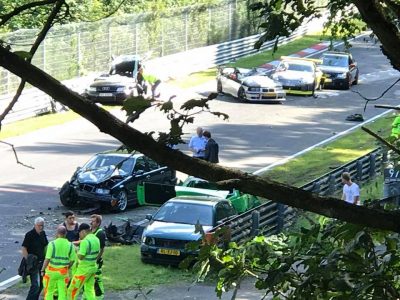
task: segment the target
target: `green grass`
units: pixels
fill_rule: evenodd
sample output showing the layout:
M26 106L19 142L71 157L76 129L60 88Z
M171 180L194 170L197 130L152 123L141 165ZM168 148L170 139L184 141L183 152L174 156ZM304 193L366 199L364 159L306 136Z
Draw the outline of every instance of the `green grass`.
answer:
M152 286L186 281L190 281L194 279L194 275L188 271L183 270L176 268L146 264L143 264L140 259L140 245L135 245L133 246L111 246L106 248L104 256L103 279L106 290L121 290L142 288L146 288Z
M328 144L314 149L298 157L263 174L263 176L285 183L299 187L329 172L333 169L360 157L371 151L377 147L376 140L361 129L357 129L351 133ZM393 118L385 116L366 126L375 132L379 132L383 136L389 136Z
M229 64L228 65L239 67L249 68L258 67L268 62L279 58L279 57L295 53L308 47L321 42L323 40L323 36L317 34L313 35L307 35L303 37L284 45L280 46L274 55L272 50L263 51L254 55L249 56L241 58L236 61ZM215 79L216 75L216 68L212 68L207 70L190 74L189 76L183 78L170 81L169 83L182 88L186 88L202 84L208 81Z

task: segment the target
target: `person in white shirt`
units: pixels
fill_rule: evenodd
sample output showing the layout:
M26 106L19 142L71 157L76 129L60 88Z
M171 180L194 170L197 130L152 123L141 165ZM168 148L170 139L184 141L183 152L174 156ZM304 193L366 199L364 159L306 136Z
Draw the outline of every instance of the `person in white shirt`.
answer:
M192 152L193 153L193 157L204 159L205 153L205 146L207 142L206 138L203 135L203 129L199 126L196 130L196 135L191 138L189 144L189 148Z
M348 172L344 172L341 177L342 181L343 185L344 183L343 190L342 200L346 201L347 203L359 205L360 203L360 190L359 186L355 183L351 181L351 177L349 173Z

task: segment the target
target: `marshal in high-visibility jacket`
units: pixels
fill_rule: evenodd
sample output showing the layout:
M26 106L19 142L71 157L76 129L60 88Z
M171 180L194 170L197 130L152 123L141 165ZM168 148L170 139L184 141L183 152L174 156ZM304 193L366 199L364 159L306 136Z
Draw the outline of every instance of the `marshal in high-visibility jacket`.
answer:
M391 136L397 139L400 137L400 116L397 116L394 120L392 124Z
M94 287L95 275L98 269L96 263L97 258L100 251L100 243L98 238L92 233L89 225L83 222L79 227L79 233L81 241L79 245L78 257L79 261L75 273L74 272L69 288L68 286L67 296L68 300L76 300L80 291L84 286L84 296L86 300L94 300L96 299Z
M64 226L62 226L57 229L57 238L48 245L42 271L46 272L43 277L44 295L44 300L54 300L54 295L58 295L59 300L67 300L67 285L69 281L69 269L75 260L76 254L73 244L66 239L66 230Z

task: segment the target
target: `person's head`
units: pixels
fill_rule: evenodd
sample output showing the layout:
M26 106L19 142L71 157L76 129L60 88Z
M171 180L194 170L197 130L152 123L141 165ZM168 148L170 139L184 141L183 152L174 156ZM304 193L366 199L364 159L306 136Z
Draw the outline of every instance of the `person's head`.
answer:
M59 227L58 225L56 232L56 236L59 238L65 238L66 236L67 230L65 226L61 225Z
M90 232L91 234L91 229L90 225L86 223L81 223L83 224L80 224L78 229L79 235L80 240L84 239Z
M34 221L34 227L37 233L39 233L43 231L44 229L44 222L45 222L43 218L41 217L37 217Z
M201 127L197 127L196 132L199 137L202 137L203 135L203 129Z
M342 182L344 184L350 183L351 181L351 177L349 173L347 172L343 172L341 176Z
M205 130L204 132L203 130L203 135L207 140L211 138L211 133L209 131Z
M65 219L65 223L68 225L74 225L75 223L75 217L76 219L74 212L70 211L68 211L64 213Z
M91 214L90 221L91 229L93 230L98 228L98 226L99 228L102 222L102 216L97 214L93 214L92 216Z
M139 75L140 74L143 74L144 69L141 65L138 70Z

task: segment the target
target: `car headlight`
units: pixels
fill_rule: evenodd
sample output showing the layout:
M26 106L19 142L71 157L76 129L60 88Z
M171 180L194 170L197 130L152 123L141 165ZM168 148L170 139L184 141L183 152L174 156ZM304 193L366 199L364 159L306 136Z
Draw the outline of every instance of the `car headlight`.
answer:
M91 87L91 86L86 90L89 92L96 92L97 91L96 87Z
M97 194L107 195L110 194L110 190L108 189L97 188L96 191Z
M151 237L149 237L143 236L142 239L142 243L146 245L153 246L155 245L155 239Z
M347 78L347 73L341 73L337 75L337 78L343 79Z
M248 91L253 92L259 92L260 90L260 88L256 87L250 87L249 86Z

